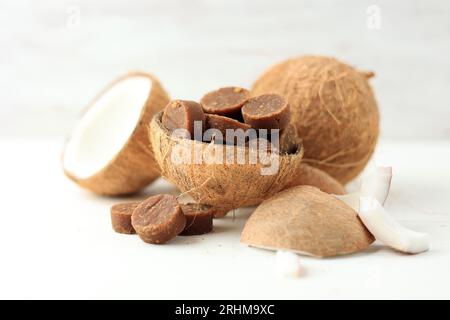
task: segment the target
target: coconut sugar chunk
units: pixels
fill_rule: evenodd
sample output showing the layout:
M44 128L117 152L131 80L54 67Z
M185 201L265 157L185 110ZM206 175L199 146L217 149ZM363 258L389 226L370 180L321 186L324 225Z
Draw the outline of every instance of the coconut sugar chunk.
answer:
M201 128L204 128L205 124L205 115L203 111L201 105L194 101L176 100L172 101L165 107L162 119L163 124L168 130L173 131L178 129L182 129L186 130L190 134L190 138L194 138L194 134L195 122L201 122ZM201 134L203 130L199 132Z
M284 129L279 131L279 148L281 153L285 153L290 154L295 152L297 147L297 146L301 144L301 139L298 135L294 126L293 125L289 125Z
M235 87L225 87L214 91L210 92L203 96L200 102L205 112L213 114L229 116L231 117L240 116L240 111L245 102L250 98L249 91L243 88Z
M366 249L375 239L362 223L354 210L343 202L330 195L310 186L298 186L283 191L264 201L255 211L247 222L241 236L241 242L251 246L273 250L287 250L307 255L319 257L328 257L354 253Z
M236 139L236 135L235 134L236 130L242 130L244 133L252 127L249 125L238 121L234 119L223 116L212 114L206 114L206 129L214 129L219 131L222 135L222 139L218 139L215 135L215 141L220 140L224 141L228 143L234 143ZM211 141L214 137L214 131L205 132L204 141ZM227 130L230 130L231 136L227 138ZM206 134L210 132L212 134Z
M290 108L288 103L282 96L275 94L266 94L264 95L258 96L251 99L242 107L242 113L245 123L246 123L257 129L283 129L287 127L290 121Z
M211 232L213 228L213 218L215 211L213 207L207 205L195 203L190 203L186 204L182 204L181 206L183 213L186 218L186 225L184 229L180 234L184 236L197 235L205 234Z
M140 237L145 242L155 244L162 244L167 242L175 237L184 230L186 219L182 212L175 196L166 194L153 196L148 198L138 205L133 212L131 220L132 221L132 225Z
M131 218L132 214L135 209L141 202L127 202L125 203L120 203L112 206L110 210L112 227L115 232L125 234L135 234L136 232L133 227L131 223Z

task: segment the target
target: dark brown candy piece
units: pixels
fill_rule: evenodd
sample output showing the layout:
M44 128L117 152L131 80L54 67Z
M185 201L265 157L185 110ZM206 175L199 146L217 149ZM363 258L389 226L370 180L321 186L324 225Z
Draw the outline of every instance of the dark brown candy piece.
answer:
M129 202L127 203L120 203L112 206L110 210L112 227L115 232L125 234L134 234L136 233L131 223L131 217L134 210L141 202Z
M194 235L199 235L208 233L212 231L213 225L213 218L215 211L212 206L202 204L192 203L187 204L182 204L181 207L184 214L186 218L186 225L184 229L180 234L185 236Z
M221 142L226 141L224 142L231 144L235 144L238 140L236 134L245 134L247 130L252 129L249 125L227 117L213 114L206 114L206 129L215 129L220 131L221 135L214 135L214 130L206 131L204 137L204 141L211 141L215 137L214 141ZM231 136L229 135L227 140L227 129L236 130L240 129L244 132L231 132L234 134ZM248 141L248 136L243 136L242 142Z
M283 129L287 127L290 121L290 108L288 103L282 96L275 94L267 94L252 98L242 107L242 113L245 123L246 123L257 129Z
M160 244L165 243L178 235L184 228L186 223L186 219L174 195L163 194L150 197L139 204L133 212L131 220L132 221L132 225L142 240L147 243Z
M293 125L289 125L288 127L284 129L279 131L279 143L278 147L280 155L281 154L292 154L296 152L301 142L301 140L298 135L296 129ZM275 143L272 139L271 143L275 145Z
M184 129L188 131L191 139L201 140L201 136L205 125L205 115L201 106L201 105L193 101L175 100L170 102L165 108L162 118L162 123L168 130L173 131L177 129ZM201 126L202 130L198 132L199 137L194 137L194 125L196 121L201 122Z
M246 143L246 147L250 149L253 152L267 153L271 153L272 151L272 145L270 141L266 139L262 138L255 138L257 139L253 139Z
M201 104L205 112L213 114L229 116L235 118L236 116L240 118L240 111L245 102L250 98L250 94L248 90L242 88L236 87L225 87L208 93L200 100Z
M231 210L225 209L219 209L221 210L216 210L214 214L214 218L222 218L226 216Z

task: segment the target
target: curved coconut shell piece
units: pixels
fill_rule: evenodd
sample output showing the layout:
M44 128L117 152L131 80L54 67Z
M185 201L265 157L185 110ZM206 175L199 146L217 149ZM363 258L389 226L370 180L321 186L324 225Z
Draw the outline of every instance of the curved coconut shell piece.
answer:
M272 153L273 158L260 161L257 155L257 151L241 146L227 146L184 139L171 136L167 129L162 126L161 119L161 112L152 119L149 133L155 159L160 167L162 176L177 186L182 192L190 195L198 202L212 206L220 212L226 212L239 207L256 205L281 190L288 184L292 182L293 174L299 167L302 159L303 149L299 146L294 154L280 155ZM174 163L173 157L179 154L192 154L192 160ZM271 174L262 175L262 171L269 168L271 163L275 163L278 158L278 169ZM239 153L245 156L244 164L237 163L232 159ZM195 163L195 159L210 159L215 157L221 161L211 161L200 163ZM227 155L227 149L231 157L220 157L217 155ZM253 164L247 159L258 159ZM194 153L201 156L194 158ZM266 173L273 172L269 169Z
M319 169L310 166L306 164L302 163L302 164L298 172L295 173L295 177L292 183L285 189L292 187L302 185L307 185L316 187L322 191L331 194L339 195L343 195L347 193L344 187L336 180L325 172Z
M247 222L241 236L241 242L256 247L276 250L280 249L293 251L302 254L320 257L326 257L354 253L365 249L375 240L359 219L356 212L343 202L330 195L310 186L298 186L283 191L266 200L256 209Z
M152 84L148 97L142 109L141 114L132 133L123 147L109 163L101 170L88 178L80 179L73 174L64 169L65 174L80 186L98 194L111 196L131 194L140 190L159 177L159 171L152 155L148 133L148 124L154 114L162 110L166 106L170 99L158 80L153 75L142 72L130 72L114 81L103 90L93 101L89 106L86 111L104 94L117 83L130 77L139 76L149 78Z
M276 93L285 97L289 101L291 112L291 123L295 125L305 149L304 162L320 169L326 172L343 184L347 183L361 172L369 160L374 150L379 134L379 113L376 101L368 80L373 74L363 73L342 62L330 57L316 56L303 56L284 61L268 69L254 84L251 92L252 96L256 96L268 93Z

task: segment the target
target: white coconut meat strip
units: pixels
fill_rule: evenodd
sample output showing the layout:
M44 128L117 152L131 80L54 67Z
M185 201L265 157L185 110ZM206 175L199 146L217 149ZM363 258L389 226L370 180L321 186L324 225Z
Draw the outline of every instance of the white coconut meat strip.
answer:
M78 179L85 179L92 176L104 168L117 154L126 143L133 131L139 119L143 107L148 97L152 84L149 78L141 76L130 77L117 83L104 94L100 98L86 113L72 134L71 138L66 147L63 161L63 165L66 171Z
M364 197L365 196L371 196L378 200L383 206L389 194L391 184L392 176L392 167L378 167L374 170L362 178L361 184L360 195Z
M359 210L358 214L360 218L369 231L375 236L375 238L384 244L402 252L414 254L420 253L429 250L429 236L426 234L410 230L403 226L389 215L376 198L362 196L360 200Z
M392 176L392 167L377 167L376 169L362 176L361 181L360 190L356 192L344 195L336 195L336 197L347 204L351 207L357 212L359 208L359 200L361 196L367 196L376 198L383 206L389 194Z
M376 239L388 246L399 251L412 254L423 252L429 250L429 235L410 230L403 226L398 222L387 212L383 206L388 196L390 188L392 176L392 167L379 167L362 177L360 190L351 194L343 195L336 195L336 197L347 204L355 210L363 223Z

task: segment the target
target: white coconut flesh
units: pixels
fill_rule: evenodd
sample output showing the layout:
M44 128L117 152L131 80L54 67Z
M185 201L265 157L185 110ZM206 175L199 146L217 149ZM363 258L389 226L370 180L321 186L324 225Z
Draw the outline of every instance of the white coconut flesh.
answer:
M119 153L130 137L138 122L143 108L147 100L153 84L149 78L142 76L131 76L122 80L115 84L95 101L88 110L75 128L65 149L63 161L63 166L68 173L79 179L85 179L94 175L106 167L111 160Z
M411 230L403 226L388 213L376 198L372 197L360 197L360 206L358 214L364 224L375 237L378 240L384 244L400 251L413 254L424 252L429 250L429 235Z
M391 184L392 174L392 167L377 167L376 169L371 171L367 173L362 176L360 189L357 191L349 194L341 195L335 195L338 199L344 202L358 212L359 210L359 202L361 196L368 197L373 197L379 201L383 206L388 196Z
M428 234L417 232L406 228L397 221L387 212L383 206L389 193L392 175L392 167L379 167L370 173L363 175L360 190L351 194L343 195L336 195L335 197L346 203L355 210L363 223L376 239L386 245L403 252L415 254L429 250L429 238Z

